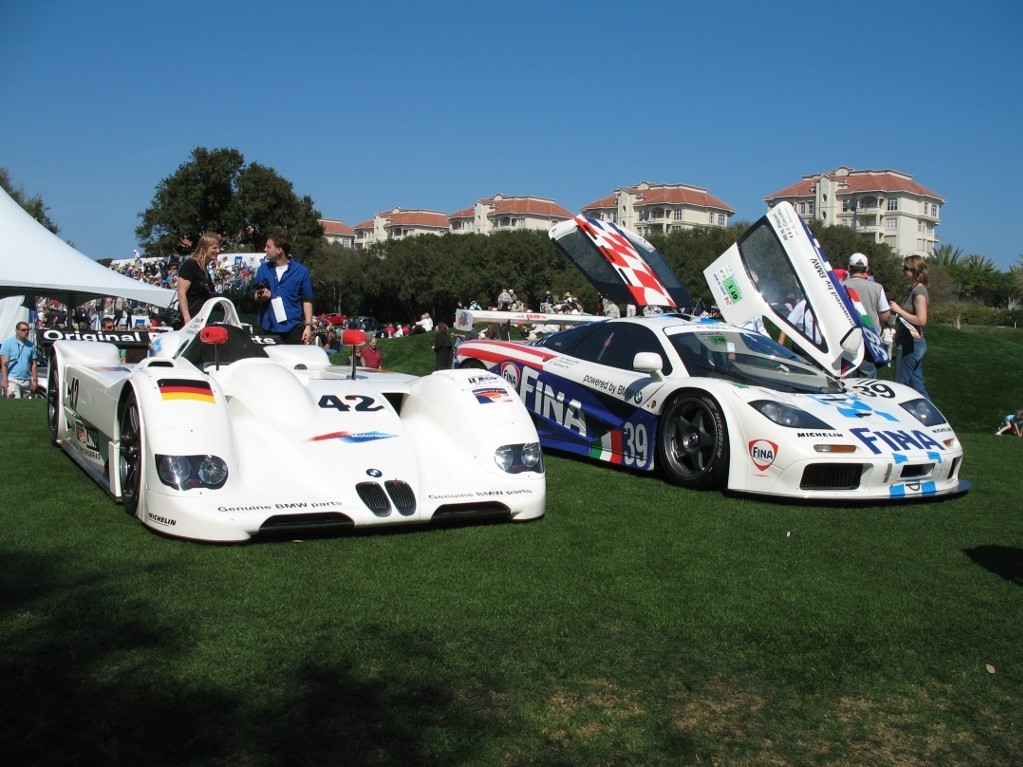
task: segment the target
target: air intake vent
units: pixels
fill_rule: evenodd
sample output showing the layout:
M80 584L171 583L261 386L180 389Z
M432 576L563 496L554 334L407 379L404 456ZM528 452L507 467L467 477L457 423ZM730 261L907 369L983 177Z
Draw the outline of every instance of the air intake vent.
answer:
M383 487L379 483L371 482L364 482L357 484L356 489L359 496L370 510L375 514L382 516L386 515L390 512L391 506Z
M862 464L855 463L853 464L814 464L807 467L804 471L800 485L800 489L807 490L853 490L859 487L863 469Z
M260 537L276 538L299 535L304 536L337 534L351 529L354 525L354 521L341 512L322 512L316 513L283 515L270 517L261 526L259 532Z
M410 515L414 513L416 509L416 500L414 492L407 482L399 480L388 480L385 484L386 491L394 505L401 514L406 515Z
M935 463L926 463L924 464L907 464L903 465L900 475L902 479L911 479L929 477L933 472Z

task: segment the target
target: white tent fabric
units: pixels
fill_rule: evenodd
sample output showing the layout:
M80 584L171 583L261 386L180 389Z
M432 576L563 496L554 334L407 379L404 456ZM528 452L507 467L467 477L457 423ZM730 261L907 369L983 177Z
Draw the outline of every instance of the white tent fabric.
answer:
M161 307L169 306L175 292L132 279L108 269L73 248L40 224L0 187L0 296L42 296L55 298L72 307L95 298L106 297L121 297Z
M13 296L0 299L0 341L11 337L18 322L26 322L30 320L30 311L24 305L24 296Z

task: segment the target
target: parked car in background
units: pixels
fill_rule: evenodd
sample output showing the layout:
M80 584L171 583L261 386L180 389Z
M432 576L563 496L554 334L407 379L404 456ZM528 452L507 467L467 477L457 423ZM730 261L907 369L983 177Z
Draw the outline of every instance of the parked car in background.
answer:
M347 327L364 331L368 334L375 335L378 337L384 337L384 327L382 323L374 317L368 316L356 316L348 319Z
M315 317L318 323L338 327L344 327L348 320L348 315L337 313L325 313Z

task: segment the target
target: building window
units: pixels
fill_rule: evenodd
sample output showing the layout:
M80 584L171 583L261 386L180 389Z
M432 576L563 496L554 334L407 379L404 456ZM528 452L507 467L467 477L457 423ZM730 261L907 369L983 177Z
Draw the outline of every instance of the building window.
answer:
M724 227L726 224L726 216L723 214L718 214L718 225Z
M893 217L885 217L885 228L888 230L897 230L897 219Z
M673 210L673 219L676 221L683 221L683 210L680 208L678 208Z
M898 198L889 198L887 201L887 209L890 211L896 211L899 209L898 202Z

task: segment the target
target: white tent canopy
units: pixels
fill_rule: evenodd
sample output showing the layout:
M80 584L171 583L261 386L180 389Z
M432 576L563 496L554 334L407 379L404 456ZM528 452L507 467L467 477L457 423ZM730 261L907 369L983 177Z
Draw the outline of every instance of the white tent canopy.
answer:
M40 224L0 187L0 296L43 296L58 299L71 307L99 297L120 297L162 307L169 306L175 292L132 279L106 268L73 248Z

